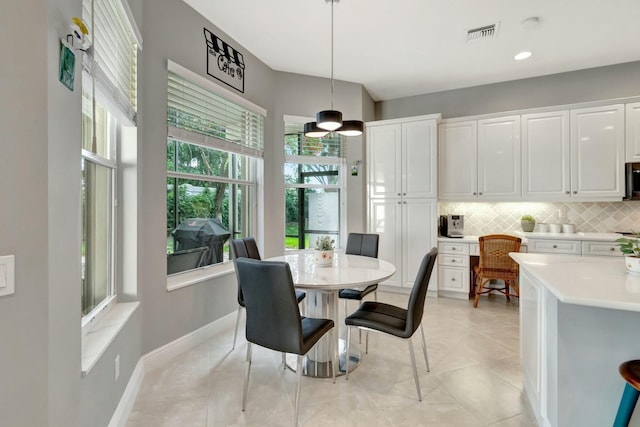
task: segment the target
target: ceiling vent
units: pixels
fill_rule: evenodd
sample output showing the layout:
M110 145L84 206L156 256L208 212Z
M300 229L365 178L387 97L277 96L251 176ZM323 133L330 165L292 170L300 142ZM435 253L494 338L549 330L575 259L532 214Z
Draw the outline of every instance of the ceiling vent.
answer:
M499 23L494 24L471 29L467 31L467 42L475 40L491 38L495 38L497 35L499 27Z

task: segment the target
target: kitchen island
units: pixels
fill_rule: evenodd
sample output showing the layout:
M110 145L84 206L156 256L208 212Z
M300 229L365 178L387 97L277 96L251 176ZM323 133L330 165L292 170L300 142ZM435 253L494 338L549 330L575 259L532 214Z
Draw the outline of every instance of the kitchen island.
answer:
M625 382L618 373L618 365L627 360L640 358L640 277L627 273L622 258L617 258L521 253L511 253L511 257L520 265L520 339L523 385L539 424L546 427L597 426L612 425ZM640 425L640 411L630 423L635 426Z

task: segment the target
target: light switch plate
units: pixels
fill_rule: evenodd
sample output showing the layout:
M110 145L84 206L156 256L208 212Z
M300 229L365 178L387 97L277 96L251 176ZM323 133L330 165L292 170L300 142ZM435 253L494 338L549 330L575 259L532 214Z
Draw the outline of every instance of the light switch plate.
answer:
M15 261L14 259L14 255L9 255L5 256L0 256L0 296L9 295L15 293L14 274L14 265Z

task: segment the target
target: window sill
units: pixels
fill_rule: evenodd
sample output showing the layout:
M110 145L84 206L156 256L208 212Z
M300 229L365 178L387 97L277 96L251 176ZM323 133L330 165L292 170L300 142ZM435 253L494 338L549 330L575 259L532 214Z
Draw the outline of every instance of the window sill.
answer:
M197 270L188 271L183 273L178 273L167 277L167 290L172 291L189 286L215 278L234 273L234 267L232 262L227 262L225 263L201 268Z
M97 320L92 329L83 336L82 341L81 368L83 377L87 375L109 346L138 307L140 302L130 302L128 303L117 303L101 319Z

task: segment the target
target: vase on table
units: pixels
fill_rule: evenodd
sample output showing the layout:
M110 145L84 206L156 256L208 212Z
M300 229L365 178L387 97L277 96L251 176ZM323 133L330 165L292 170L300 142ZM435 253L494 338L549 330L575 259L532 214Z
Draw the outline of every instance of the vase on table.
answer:
M328 250L319 250L315 249L313 254L314 258L314 263L319 266L329 266L333 264L334 254L334 249Z

